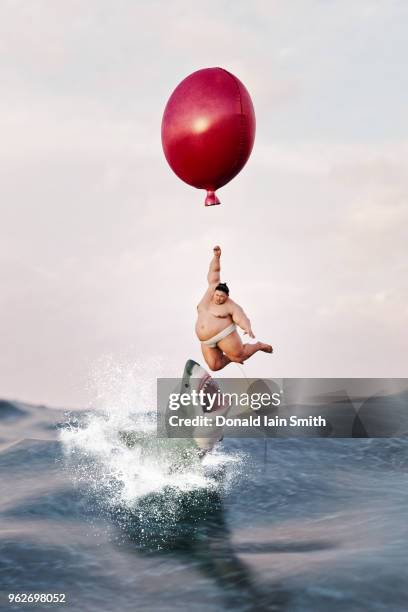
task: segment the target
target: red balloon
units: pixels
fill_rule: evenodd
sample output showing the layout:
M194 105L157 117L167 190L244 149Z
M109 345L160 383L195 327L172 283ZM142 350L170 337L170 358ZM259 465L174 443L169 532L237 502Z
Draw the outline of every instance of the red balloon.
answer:
M245 165L252 151L255 135L255 114L251 98L247 90L240 80L229 72L221 68L207 68L196 71L184 79L174 90L167 103L163 114L161 134L164 153L171 168L180 179L197 188L207 190L206 206L220 203L214 192L235 177Z

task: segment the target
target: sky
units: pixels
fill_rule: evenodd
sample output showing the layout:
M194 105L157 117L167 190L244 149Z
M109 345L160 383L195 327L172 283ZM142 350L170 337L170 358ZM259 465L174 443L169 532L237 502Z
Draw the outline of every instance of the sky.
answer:
M232 298L246 310L258 339L274 344L274 356L259 353L244 365L247 377L407 377L408 327L408 262L406 240L408 220L408 75L407 2L393 0L189 1L77 0L3 0L0 6L0 224L0 397L67 407L81 407L92 403L93 382L110 369L145 376L180 376L187 358L203 361L194 331L197 304L206 287L206 275L214 244L223 247L221 279L229 283ZM205 209L203 192L186 185L173 174L164 157L160 139L161 117L168 97L181 80L196 69L221 65L244 82L253 100L258 125L254 149L245 169L218 193L223 205ZM235 364L218 374L231 377L242 376Z

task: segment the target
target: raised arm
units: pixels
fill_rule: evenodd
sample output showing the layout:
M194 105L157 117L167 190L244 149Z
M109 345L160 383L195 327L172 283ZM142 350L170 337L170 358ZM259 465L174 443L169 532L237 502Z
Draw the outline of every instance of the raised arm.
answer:
M250 321L241 306L237 304L233 303L231 315L233 320L240 328L244 330L244 333L249 335L249 337L253 338L255 337L252 330Z
M208 285L211 287L215 287L220 281L220 272L221 268L220 261L221 253L221 249L217 244L213 250L214 255L211 261L207 277Z
M216 287L220 281L220 263L221 249L219 246L215 246L213 250L214 254L210 264L209 270L207 275L208 287L203 296L197 307L198 311L204 304L208 305L212 298Z

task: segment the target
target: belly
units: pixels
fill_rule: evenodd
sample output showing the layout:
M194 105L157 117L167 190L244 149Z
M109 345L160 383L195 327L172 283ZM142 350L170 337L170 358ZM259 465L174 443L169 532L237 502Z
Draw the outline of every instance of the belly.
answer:
M224 318L215 317L209 313L199 313L198 316L195 329L198 337L200 341L208 340L232 324L232 317L228 316Z

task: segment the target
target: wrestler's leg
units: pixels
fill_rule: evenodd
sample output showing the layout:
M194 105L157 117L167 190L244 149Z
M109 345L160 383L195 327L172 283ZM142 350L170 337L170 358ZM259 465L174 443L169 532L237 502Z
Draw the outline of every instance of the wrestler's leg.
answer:
M260 342L243 344L237 331L234 331L226 337L219 341L218 346L229 359L234 362L242 362L246 360L256 352L261 351L271 353L273 349L270 345Z
M203 344L201 344L202 353L206 362L208 366L211 370L216 371L220 370L232 361L217 347L209 347Z

